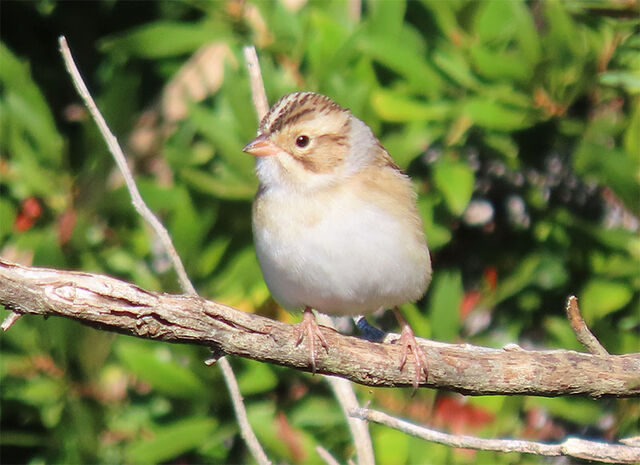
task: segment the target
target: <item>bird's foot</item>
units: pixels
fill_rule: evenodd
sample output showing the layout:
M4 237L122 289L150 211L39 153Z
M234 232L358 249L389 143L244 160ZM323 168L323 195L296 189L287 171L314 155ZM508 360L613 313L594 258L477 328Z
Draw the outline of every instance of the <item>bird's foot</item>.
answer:
M386 335L385 332L372 325L368 322L364 316L358 316L354 318L355 324L366 340L373 342L382 342Z
M417 342L413 331L406 320L397 308L394 308L394 313L402 328L401 336L398 340L403 347L403 354L399 366L399 370L402 371L407 361L409 352L413 352L415 370L414 377L412 382L414 395L419 386L422 375L424 372L425 382L428 378L428 361L426 355Z
M297 332L298 336L296 346L300 345L302 341L306 336L309 349L312 371L315 375L316 367L316 362L315 339L319 339L322 346L328 353L328 344L317 323L314 315L310 307L306 307L303 316L303 320L297 326Z

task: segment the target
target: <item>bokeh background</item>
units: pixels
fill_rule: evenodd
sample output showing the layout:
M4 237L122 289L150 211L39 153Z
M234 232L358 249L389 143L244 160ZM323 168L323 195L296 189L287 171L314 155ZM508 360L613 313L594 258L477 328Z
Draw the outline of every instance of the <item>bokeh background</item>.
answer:
M586 321L610 353L639 351L640 65L637 0L544 1L304 1L106 1L82 2L43 0L0 4L0 257L21 263L110 274L153 290L180 291L165 256L129 203L128 195L100 136L76 94L57 50L57 37L64 33L93 95L127 153L144 198L168 228L200 294L246 310L295 323L298 317L282 311L270 298L255 258L250 227L251 200L257 186L252 161L240 148L255 135L257 125L241 50L245 44L256 44L270 102L293 90L315 90L330 96L366 122L415 183L436 274L424 300L402 308L418 336L497 347L514 342L528 348L580 349L563 312L567 295L577 294ZM204 366L207 350L118 336L59 319L23 317L1 340L1 463L251 463L243 443L218 369ZM494 396L469 398L435 390L375 389L357 386L360 399L393 414L455 433L554 441L571 435L608 440L639 434L640 404L634 399L543 398ZM232 359L253 425L270 458L281 463L321 463L313 447L322 445L344 464L354 453L344 416L322 377L240 359ZM371 429L378 463L567 463L561 459L453 450L372 424ZM397 329L384 314L376 322L388 331Z

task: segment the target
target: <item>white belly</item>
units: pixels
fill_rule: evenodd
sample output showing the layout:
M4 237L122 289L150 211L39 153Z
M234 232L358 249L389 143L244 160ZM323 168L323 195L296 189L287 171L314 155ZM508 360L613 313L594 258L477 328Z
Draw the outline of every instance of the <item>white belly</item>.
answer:
M271 193L260 198L260 214L254 214L254 238L257 255L265 280L273 296L284 307L292 310L309 306L326 314L352 315L370 313L381 307L388 308L419 299L426 289L431 275L430 259L424 240L410 230L406 224L372 204L347 193L327 203L319 202L310 205L308 201L287 195Z

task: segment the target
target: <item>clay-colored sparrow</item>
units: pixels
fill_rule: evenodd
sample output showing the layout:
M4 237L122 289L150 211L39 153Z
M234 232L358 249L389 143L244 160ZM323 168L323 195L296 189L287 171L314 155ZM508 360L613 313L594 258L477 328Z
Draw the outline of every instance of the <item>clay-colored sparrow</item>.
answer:
M412 330L396 308L403 303L419 299L426 290L431 278L430 258L410 179L402 173L367 125L326 96L310 92L298 92L282 96L260 123L259 135L242 149L257 157L257 174L260 184L253 206L253 232L258 259L267 285L275 299L288 310L304 309L304 317L299 326L298 344L307 336L313 370L315 371L315 336L327 350L326 340L319 329L311 309L330 315L355 315L371 313L382 307L394 309L402 328L401 342L405 348L399 369L403 368L409 351L414 354L416 370L413 384L416 388L426 367L426 357L417 344Z

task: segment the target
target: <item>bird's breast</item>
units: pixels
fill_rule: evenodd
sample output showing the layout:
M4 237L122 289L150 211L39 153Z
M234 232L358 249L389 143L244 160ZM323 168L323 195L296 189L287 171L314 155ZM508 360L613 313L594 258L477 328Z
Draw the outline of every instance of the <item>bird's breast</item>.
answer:
M274 297L286 308L293 309L310 306L323 313L336 314L358 314L372 312L383 306L390 307L419 298L425 291L431 272L429 254L422 234L415 231L415 222L390 213L345 189L339 189L326 195L318 195L311 198L290 192L264 191L254 201L253 224L256 251L265 280Z

